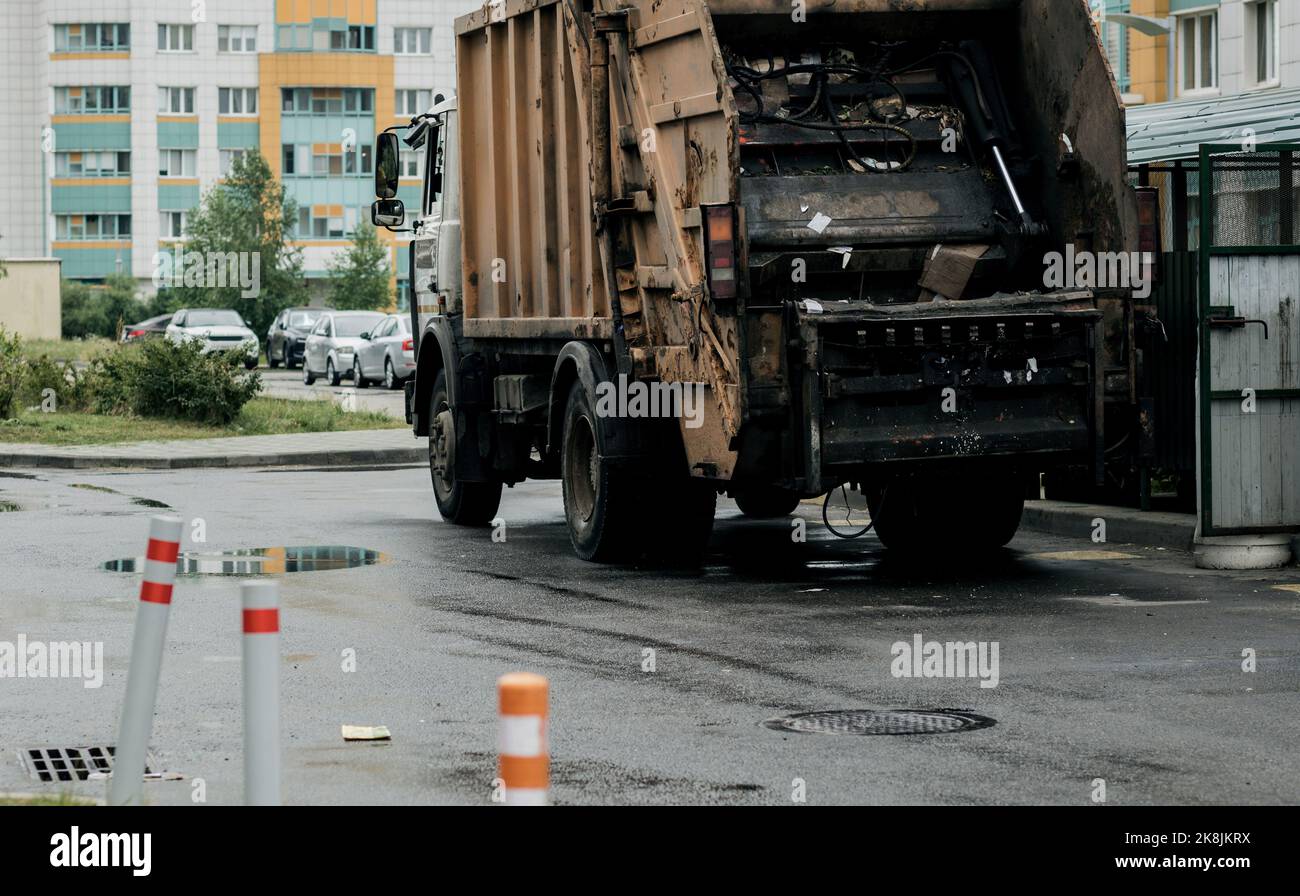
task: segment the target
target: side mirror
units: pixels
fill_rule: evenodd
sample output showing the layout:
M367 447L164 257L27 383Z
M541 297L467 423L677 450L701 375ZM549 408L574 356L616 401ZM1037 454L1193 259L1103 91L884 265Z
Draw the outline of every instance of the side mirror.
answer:
M389 198L382 198L377 200L372 204L371 213L372 224L389 228L401 226L405 220L405 210L403 202L399 199Z
M361 333L359 337L363 340L369 341L371 337L370 331L366 331Z
M397 135L391 131L380 133L377 137L377 160L375 170L375 193L379 199L391 199L396 196L399 183L399 147Z

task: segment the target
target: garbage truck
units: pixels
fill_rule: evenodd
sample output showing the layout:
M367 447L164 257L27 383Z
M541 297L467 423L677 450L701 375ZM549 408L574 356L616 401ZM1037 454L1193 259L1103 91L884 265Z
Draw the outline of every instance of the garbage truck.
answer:
M1124 119L1118 91L1084 0L503 0L455 19L456 94L377 138L375 224L409 233L410 310L418 368L406 386L407 415L416 436L425 436L438 513L450 522L481 526L497 518L503 485L558 477L572 549L584 560L698 559L710 535L718 495L731 496L747 517L780 517L804 500L842 489L862 494L878 539L898 552L990 550L1011 541L1028 491L1044 471L1067 468L1100 475L1107 448L1132 430L1134 289L1123 277L1079 276L1049 259L1109 259L1112 274L1149 275L1138 251L1158 239L1141 194L1126 179ZM423 187L418 210L396 198L402 146L423 150Z

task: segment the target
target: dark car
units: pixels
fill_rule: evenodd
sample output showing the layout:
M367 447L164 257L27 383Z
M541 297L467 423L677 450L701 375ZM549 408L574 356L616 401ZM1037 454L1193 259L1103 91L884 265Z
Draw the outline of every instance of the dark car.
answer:
M276 369L282 363L288 368L292 369L302 361L306 337L322 314L333 309L312 307L297 307L283 310L275 319L268 330L266 342L266 353L269 366Z
M124 343L136 342L148 338L158 337L164 335L173 315L169 313L154 317L146 320L123 328L120 340Z

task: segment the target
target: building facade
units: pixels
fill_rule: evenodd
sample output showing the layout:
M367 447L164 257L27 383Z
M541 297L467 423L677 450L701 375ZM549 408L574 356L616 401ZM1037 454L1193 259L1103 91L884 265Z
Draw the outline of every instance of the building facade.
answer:
M95 281L120 271L151 290L156 255L183 240L190 213L239 156L257 147L300 207L294 239L301 248L308 281L325 278L330 258L342 250L373 199L374 133L429 108L436 93L454 93L453 17L479 5L470 0L2 0L5 24L0 139L4 146L6 201L0 224L0 256L54 255L62 260L63 277ZM404 158L402 198L418 207L418 158ZM394 235L380 231L390 243L399 298L405 291L406 252L398 251Z
M1300 88L1300 0L1089 0L1126 105L1205 99L1248 93ZM1146 35L1118 23L1112 16L1126 13L1162 20L1173 19L1173 34ZM1171 42L1174 55L1173 66L1168 65Z

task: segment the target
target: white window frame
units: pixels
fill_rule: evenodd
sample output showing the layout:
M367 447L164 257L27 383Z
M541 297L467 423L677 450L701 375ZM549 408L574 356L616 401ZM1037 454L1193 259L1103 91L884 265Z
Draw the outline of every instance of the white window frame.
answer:
M404 26L396 26L394 30L394 55L432 55L432 29L428 27Z
M194 53L194 24L174 24L158 23L158 53Z
M159 87L158 116L194 116L196 107L195 102L196 88L192 87ZM173 105L177 106L177 109L172 109Z
M1175 49L1177 58L1177 95L1183 97L1211 96L1220 94L1220 73L1219 47L1220 35L1219 6L1206 6L1180 12L1174 18L1176 29ZM1212 23L1211 77L1209 86L1202 86L1203 79L1201 65L1204 29L1199 20L1209 18ZM1185 44L1184 33L1186 23L1190 20L1196 22L1194 29L1195 36L1194 51L1194 82L1196 87L1186 88Z
M218 53L243 54L255 54L257 41L257 25L218 25ZM239 48L235 49L236 43Z
M1245 4L1244 42L1246 50L1244 56L1245 76L1244 80L1248 89L1280 87L1280 62L1281 50L1279 12L1278 0L1249 0ZM1266 38L1268 60L1270 70L1264 79L1258 79L1260 43L1258 39L1259 18L1260 14L1266 14L1271 25L1270 32Z
M219 151L219 165L220 177L225 178L229 175L235 161L241 158L246 158L250 151L248 148L221 148Z
M218 87L218 114L222 116L243 117L257 117L258 87ZM233 111L236 95L240 98L241 111ZM223 94L226 101L226 109L222 109Z
M413 117L428 110L432 104L432 91L428 89L414 88L399 88L396 92L396 100L397 114Z
M182 240L187 236L188 214L187 210L167 210L159 209L159 239L164 240ZM178 219L180 224L180 233L174 233L174 225Z
M159 148L158 153L159 179L192 178L196 177L196 162L197 150L190 148ZM173 164L179 164L180 169L179 173L173 170Z

